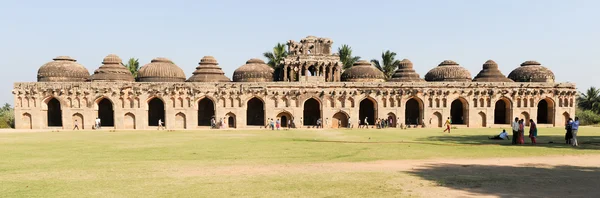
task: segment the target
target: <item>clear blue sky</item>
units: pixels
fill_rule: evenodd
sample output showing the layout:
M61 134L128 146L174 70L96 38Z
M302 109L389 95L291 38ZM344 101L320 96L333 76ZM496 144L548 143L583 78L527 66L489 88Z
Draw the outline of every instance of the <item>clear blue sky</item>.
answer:
M474 0L422 1L319 1L315 0L293 1L186 1L171 0L119 1L114 0L92 1L57 0L45 1L6 0L0 3L0 49L2 69L0 81L0 102L14 103L11 91L14 82L34 82L39 67L58 55L67 55L75 58L92 72L99 67L104 56L113 52L124 59L138 57L142 65L148 63L153 57L168 57L184 70L189 78L202 57L208 54L216 57L228 77L248 59L261 56L263 52L271 50L275 43L301 39L309 35L334 39L334 49L343 44L349 44L354 50L354 54L366 59L379 58L383 50L391 50L398 53L397 59L409 58L413 62L418 73L422 76L444 59L455 60L476 75L486 60L491 59L496 61L505 75L526 60L536 60L553 70L559 82L576 82L580 91L594 85L600 86L598 78L600 62L595 58L600 56L600 1L567 0L516 0L478 1Z

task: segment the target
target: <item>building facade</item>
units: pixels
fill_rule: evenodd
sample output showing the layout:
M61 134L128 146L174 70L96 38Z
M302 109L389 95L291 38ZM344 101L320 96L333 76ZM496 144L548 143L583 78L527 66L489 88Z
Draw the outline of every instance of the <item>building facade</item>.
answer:
M414 70L410 60L402 60L391 79L386 79L383 73L366 61L358 61L352 68L344 70L338 55L331 53L332 40L310 36L298 42L288 41L289 56L282 61L280 69L274 70L259 59L250 59L233 73L233 82L226 77L215 59L209 56L203 57L192 76L187 79L183 70L165 58L157 58L140 68L137 79L121 64L122 60L117 55L109 55L92 75L72 58L63 56L43 65L38 72L38 82L15 83L13 92L15 100L15 119L17 129L72 129L76 122L84 129L91 129L96 118L101 118L103 128L120 129L155 129L160 119L170 129L194 129L209 128L213 116L217 121L222 120L228 128L254 128L264 127L269 119L279 119L284 127L291 121L299 128L315 127L317 119L322 119L324 128L336 128L362 124L366 119L371 125L379 119L391 120L392 127L409 124L424 127L441 127L447 118L451 118L453 125L460 127L492 127L509 125L514 117L533 120L543 127L563 126L567 119L574 115L577 91L573 83L554 83L554 73L536 61L526 61L506 77L499 70L495 61L487 61L476 77L472 78L470 72L453 61L444 61L427 73L423 80Z

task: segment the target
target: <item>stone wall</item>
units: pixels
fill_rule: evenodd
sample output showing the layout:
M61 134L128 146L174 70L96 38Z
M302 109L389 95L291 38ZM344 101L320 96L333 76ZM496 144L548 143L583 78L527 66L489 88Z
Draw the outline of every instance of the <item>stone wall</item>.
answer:
M205 97L214 102L216 118L235 117L235 127L246 128L246 118L247 102L255 97L264 102L265 119L286 115L293 117L298 127L304 127L298 120L303 115L305 101L312 97L320 103L321 115L328 122L325 128L338 127L334 120L349 116L352 124L356 126L358 120L360 102L367 99L375 103L374 111L377 118L386 118L390 115L395 116L398 123L405 123L406 102L414 98L419 104L420 124L424 123L426 127L439 127L451 114L451 103L459 99L463 104L465 124L457 127L490 127L505 126L505 124L494 124L495 105L501 99L507 104L507 119L517 117L537 119L539 104L543 100L547 103L550 123L540 126L563 126L566 117L574 116L577 92L573 83L530 83L420 82L413 83L387 82L378 83L370 82L359 83L341 82L281 82L247 83L232 82L228 83L142 83L138 82L118 83L98 83L94 82L74 83L51 83L32 82L30 83L14 83L16 129L48 129L48 101L55 97L59 102L62 110L62 127L57 128L72 129L75 119L82 120L84 129L90 129L98 115L98 103L104 99L110 100L114 109L114 129L157 129L148 123L149 101L155 98L163 100L165 108L165 121L167 129L198 129L198 102Z

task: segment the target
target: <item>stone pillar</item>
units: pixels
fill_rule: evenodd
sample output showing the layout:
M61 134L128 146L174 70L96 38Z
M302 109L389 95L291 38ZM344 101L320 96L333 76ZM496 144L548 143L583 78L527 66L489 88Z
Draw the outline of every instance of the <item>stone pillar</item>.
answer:
M289 81L288 78L287 74L288 76L287 69L288 71L288 66L287 65L283 67L283 73L284 73L283 77L283 81Z

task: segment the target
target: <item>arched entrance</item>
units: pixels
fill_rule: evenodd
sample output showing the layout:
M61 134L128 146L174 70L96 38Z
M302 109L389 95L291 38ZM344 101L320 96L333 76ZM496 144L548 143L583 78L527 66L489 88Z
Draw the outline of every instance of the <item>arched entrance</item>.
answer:
M422 117L422 107L422 103L419 99L412 98L407 101L405 107L405 121L407 125L418 125L423 123L421 123Z
M376 116L376 103L370 98L365 98L360 102L359 107L359 118L361 123L359 124L364 125L364 121L366 116L369 125L373 125L375 124Z
M128 113L124 115L124 128L127 129L136 129L135 116L135 115L131 113Z
M255 97L254 97L247 102L247 125L250 126L265 126L265 114L264 105L263 101Z
M467 108L468 110L468 105L466 101L462 101L464 100L460 98L455 100L451 103L451 120L453 125L458 125L469 124L467 123L468 117L468 113Z
M47 113L47 126L50 127L61 127L63 126L61 105L59 101L55 98L51 98L47 103L47 108L48 106Z
M332 118L332 128L344 128L348 127L348 115L344 112L340 112L342 111L335 113Z
M214 102L210 99L206 97L198 101L198 126L211 126L211 120L215 115L215 107Z
M186 115L180 112L175 115L175 128L178 129L186 129Z
M397 122L396 124L397 120L396 115L393 113L388 113L388 115L387 120L390 125L388 126L391 127L395 127L397 126Z
M281 127L288 127L288 121L293 119L292 115L288 112L284 112L286 111L279 113L276 117L276 119L279 119L281 124Z
M431 126L436 126L441 128L443 124L442 117L441 113L437 112L433 113L431 120Z
M481 127L486 127L487 125L487 119L485 113L481 112L479 112L479 114L481 121Z
M569 113L565 112L563 114L563 123L566 125L568 122L569 118L571 118Z
M525 112L522 112L519 117L519 119L523 119L525 123L526 126L529 126L530 124L530 117L529 113Z
M236 128L236 118L235 114L231 113L228 113L226 114L228 126L230 128Z
M32 118L30 114L28 113L24 113L22 117L22 119L23 127L21 128L28 129L32 129Z
M308 126L316 126L316 122L320 117L321 119L321 107L320 102L313 98L310 98L304 102L303 119L303 125Z
M103 98L98 103L98 115L97 115L101 122L101 126L112 127L114 126L114 114L113 105L111 101L109 99Z
M163 126L166 126L165 113L165 108L164 103L161 99L157 98L154 98L148 102L148 126L158 126L159 119L160 121L164 123Z
M73 128L76 121L79 125L79 129L84 129L85 127L84 119L83 115L79 113L75 113L72 117Z
M539 101L537 107L538 107L537 114L537 120L538 124L553 124L554 110L554 105L553 101L550 100L546 98L546 99Z
M494 124L510 124L511 117L510 112L511 112L510 103L506 98L502 98L496 102L494 112Z

